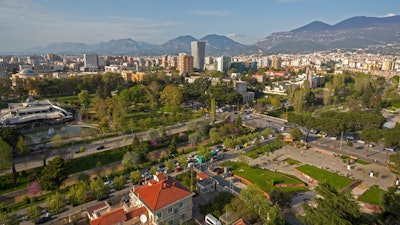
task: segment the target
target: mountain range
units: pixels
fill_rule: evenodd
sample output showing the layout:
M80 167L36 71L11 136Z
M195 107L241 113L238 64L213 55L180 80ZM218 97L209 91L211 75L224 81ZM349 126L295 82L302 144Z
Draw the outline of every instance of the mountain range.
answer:
M124 39L113 40L90 45L82 43L67 42L51 44L45 47L39 47L25 51L26 53L35 54L51 53L58 54L75 54L90 53L120 55L124 54L139 55L176 55L181 52L190 54L190 42L198 40L206 42L206 55L229 55L262 53L266 54L287 53L301 53L335 49L364 48L373 45L400 44L400 16L382 17L370 17L361 16L349 18L333 25L330 25L320 21L315 21L296 29L290 31L274 33L262 39L251 45L245 45L234 41L226 36L213 34L197 39L189 35L181 36L159 45L143 42L138 42L130 38Z

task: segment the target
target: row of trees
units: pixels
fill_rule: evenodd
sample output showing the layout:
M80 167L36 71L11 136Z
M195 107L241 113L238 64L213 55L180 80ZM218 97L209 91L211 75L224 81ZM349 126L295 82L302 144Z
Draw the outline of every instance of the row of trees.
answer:
M326 111L314 116L308 114L288 113L288 122L294 124L304 127L308 129L320 130L324 131L330 135L337 135L340 131L350 132L354 132L362 130L368 128L380 128L383 124L385 120L383 116L379 114L367 112L354 112L352 111L346 112Z

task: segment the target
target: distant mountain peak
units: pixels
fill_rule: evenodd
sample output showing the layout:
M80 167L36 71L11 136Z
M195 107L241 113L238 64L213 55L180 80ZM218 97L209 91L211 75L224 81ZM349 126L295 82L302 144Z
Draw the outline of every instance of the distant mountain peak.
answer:
M332 26L326 23L319 21L314 21L306 25L296 29L295 29L290 32L295 32L312 31L316 31L327 30L331 29Z

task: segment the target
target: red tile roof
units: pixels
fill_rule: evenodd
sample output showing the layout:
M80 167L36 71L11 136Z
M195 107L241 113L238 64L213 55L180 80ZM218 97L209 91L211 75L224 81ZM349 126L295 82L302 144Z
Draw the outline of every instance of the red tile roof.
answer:
M197 174L197 177L201 180L203 180L209 178L209 176L203 172L201 172Z
M146 186L142 186L134 191L138 195L142 202L146 204L153 212L166 206L182 199L193 194L193 193L184 186L172 178L168 176L162 180L152 185Z
M94 211L105 208L109 205L105 202L100 203L98 204L87 208L86 210L90 216L93 216Z
M232 224L233 225L251 225L251 224L247 222L242 218Z
M111 225L122 222L127 220L127 217L123 208L118 208L118 209L111 211L106 214L105 214L98 218L90 221L90 225Z
M158 180L160 180L164 179L164 173L159 173L154 176L156 176Z
M127 219L128 220L130 220L143 214L148 215L147 209L145 207L141 207L139 208L138 208L130 212L126 213Z

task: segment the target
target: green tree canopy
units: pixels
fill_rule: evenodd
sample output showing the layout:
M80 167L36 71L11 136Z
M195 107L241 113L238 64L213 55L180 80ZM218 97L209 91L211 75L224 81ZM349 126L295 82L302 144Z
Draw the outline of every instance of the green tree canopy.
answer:
M46 205L49 211L55 214L59 214L61 211L66 205L66 201L64 195L63 195L58 192L55 193L51 195L46 198Z
M400 224L400 194L397 187L393 186L388 189L388 192L384 193L382 205L383 203L384 212L381 216L380 220L381 224L393 224L397 225Z
M312 225L339 225L337 224L346 225L350 225L355 223L360 220L361 215L358 203L354 199L351 193L347 192L343 193L339 192L330 185L326 183L322 183L317 186L316 190L317 194L322 196L315 199L316 203L316 207L311 206L305 203L303 204L303 208L306 215L304 216L299 216L299 219L304 223Z
M102 200L108 197L110 192L109 187L101 180L103 179L98 179L96 180L92 180L90 183L90 188L91 192L95 197L98 200Z
M131 169L137 166L140 162L140 156L137 152L129 151L125 153L122 160L122 164L125 168L130 169Z
M57 157L50 161L49 162L48 166L44 167L40 179L40 184L41 188L45 190L49 190L53 191L58 189L62 183L68 176L68 166L67 164L62 157Z
M173 112L171 113L176 114L177 113L179 108L182 101L182 94L180 90L175 86L170 84L171 85L167 85L160 94L160 100L164 105L164 106L167 110Z

